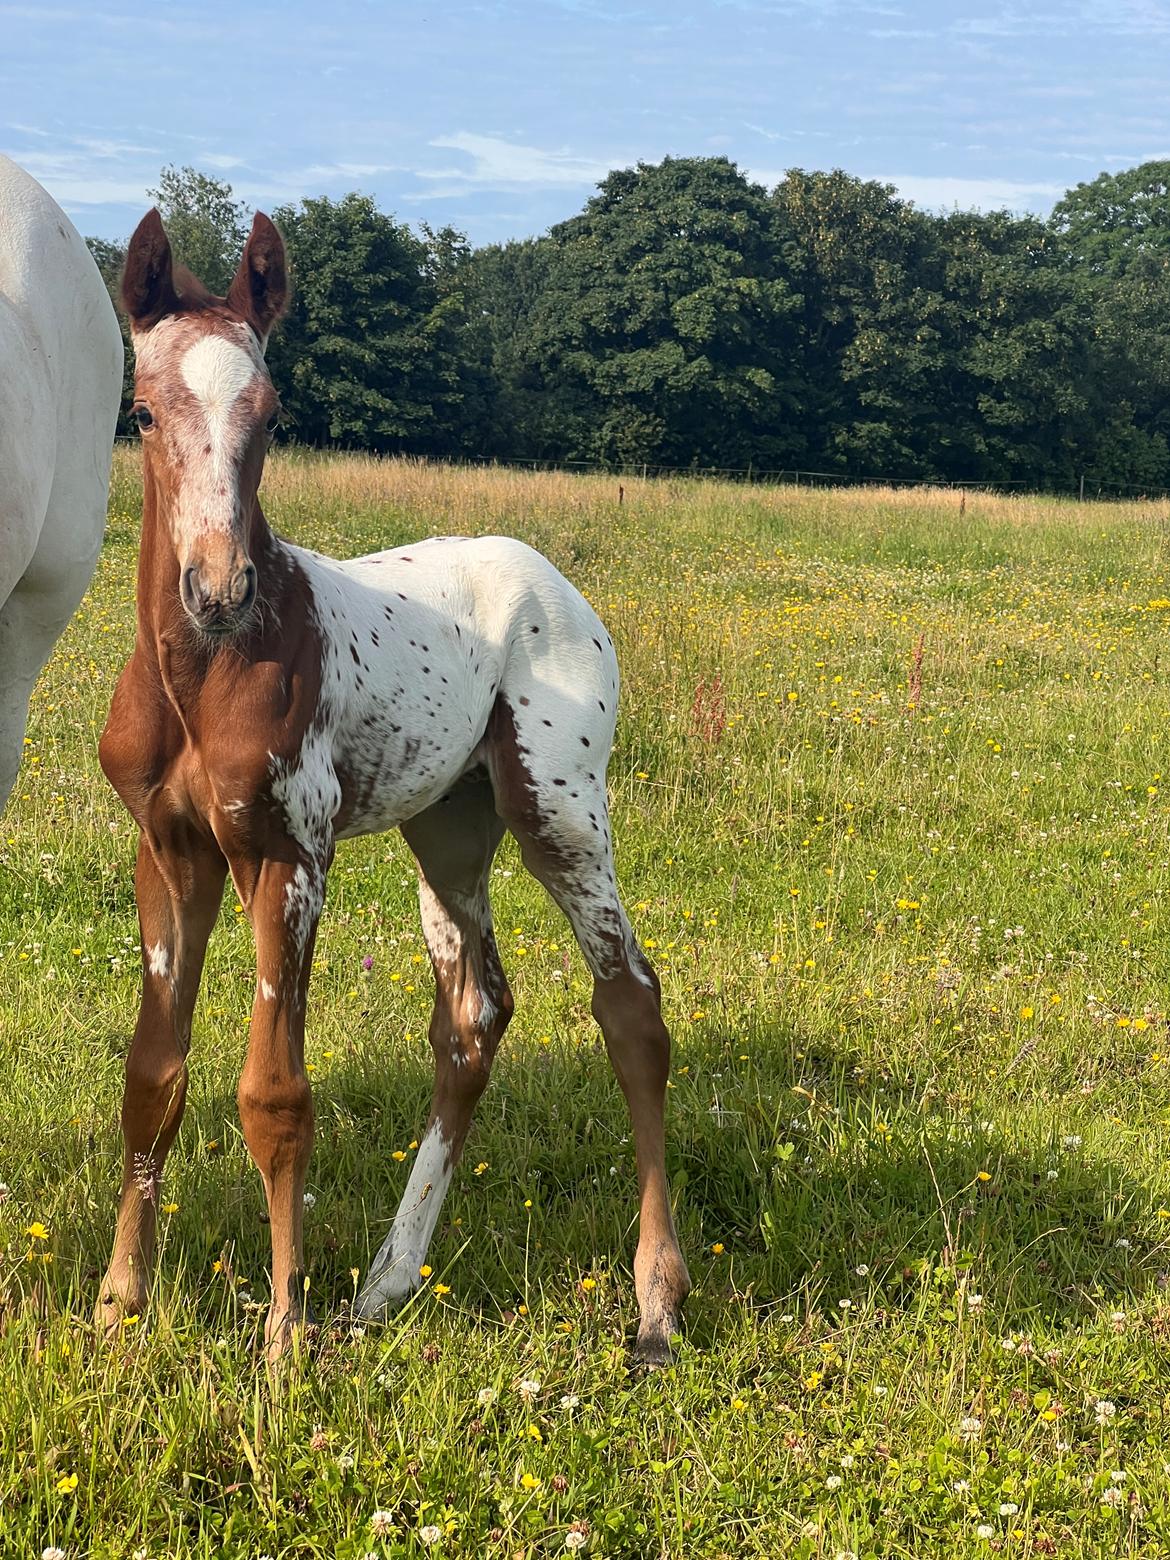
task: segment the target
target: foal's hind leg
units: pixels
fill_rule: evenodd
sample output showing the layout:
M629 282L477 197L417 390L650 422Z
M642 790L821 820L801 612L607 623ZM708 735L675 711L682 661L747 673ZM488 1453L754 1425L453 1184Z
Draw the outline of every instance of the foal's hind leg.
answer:
M486 1085L495 1052L512 1013L512 997L498 957L487 891L488 872L504 828L495 814L490 786L482 776L463 782L444 800L404 825L402 831L417 859L422 923L434 971L436 992L429 1034L435 1058L435 1083L428 1125L392 1228L376 1257L354 1310L360 1316L374 1315L407 1298L421 1283L420 1271L480 1094Z
M567 916L594 977L592 1011L602 1029L611 1063L627 1100L634 1131L640 1199L640 1232L634 1267L640 1317L635 1357L648 1364L666 1363L690 1281L674 1228L665 1165L664 1109L671 1041L661 1016L659 983L633 933L616 888L604 782L604 763L612 728L564 740L563 731L579 731L584 721L577 708L546 704L556 713L555 740L544 733L555 724L541 712L545 699L524 699L527 726L519 730L510 706L501 701L494 715L489 740L491 770L499 810L521 846L525 865L545 886Z

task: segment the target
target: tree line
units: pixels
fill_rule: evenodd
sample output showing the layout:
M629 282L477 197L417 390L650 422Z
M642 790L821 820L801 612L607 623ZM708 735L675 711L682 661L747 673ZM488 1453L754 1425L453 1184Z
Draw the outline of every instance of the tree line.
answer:
M794 168L769 192L724 158L671 158L610 173L580 213L536 238L474 248L452 227L411 229L362 194L306 199L271 212L287 240L294 301L267 354L295 441L430 456L812 470L852 475L1060 487L1170 488L1170 162L1153 162L1076 186L1045 220L1006 212L925 214L880 182ZM246 236L246 209L226 181L172 166L154 192L178 257L215 292L225 291ZM89 240L107 283L115 290L125 246Z

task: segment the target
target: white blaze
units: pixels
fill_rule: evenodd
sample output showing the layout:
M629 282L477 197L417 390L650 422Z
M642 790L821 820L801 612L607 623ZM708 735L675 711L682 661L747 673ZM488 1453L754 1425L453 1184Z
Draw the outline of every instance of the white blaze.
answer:
M189 458L178 501L180 533L188 539L207 530L231 531L238 505L236 461L239 454L240 434L232 415L237 401L263 368L249 332L237 342L218 335L204 335L186 350L179 362L180 376L198 404L200 414L182 434Z

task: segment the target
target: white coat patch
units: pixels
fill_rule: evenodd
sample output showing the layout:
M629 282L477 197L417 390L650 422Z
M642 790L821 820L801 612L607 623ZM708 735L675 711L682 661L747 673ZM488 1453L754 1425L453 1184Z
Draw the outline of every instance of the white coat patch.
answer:
M165 978L169 968L169 952L163 944L154 944L148 950L150 974L160 978Z
M448 1148L437 1121L428 1131L421 1144L403 1197L389 1234L378 1253L354 1309L356 1316L374 1316L390 1305L403 1301L421 1285L420 1274L452 1175Z

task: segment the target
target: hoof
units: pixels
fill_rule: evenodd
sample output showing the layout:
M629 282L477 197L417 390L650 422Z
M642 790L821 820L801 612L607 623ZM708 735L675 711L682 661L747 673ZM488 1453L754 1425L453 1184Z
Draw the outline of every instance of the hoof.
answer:
M103 1284L94 1311L94 1326L99 1336L107 1342L113 1342L132 1329L129 1317L140 1318L147 1302L144 1294L127 1297L120 1296L107 1284Z
M405 1305L422 1286L422 1280L417 1278L412 1282L400 1276L393 1266L369 1277L354 1302L351 1315L355 1321L374 1322L386 1319Z
M662 1330L642 1328L639 1332L631 1356L631 1364L636 1368L648 1372L665 1369L674 1363L675 1355L670 1342L674 1328Z
M276 1311L275 1306L269 1313L265 1327L263 1349L264 1357L270 1367L292 1359L312 1348L318 1338L320 1330L313 1315L308 1312Z

